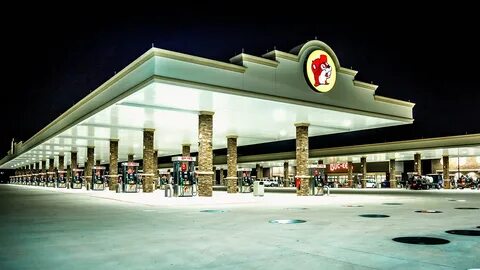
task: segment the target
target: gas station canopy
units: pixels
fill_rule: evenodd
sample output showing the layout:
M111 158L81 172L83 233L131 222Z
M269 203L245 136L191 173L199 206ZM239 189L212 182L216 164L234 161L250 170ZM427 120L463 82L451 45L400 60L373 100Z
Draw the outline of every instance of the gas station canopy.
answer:
M95 146L95 159L108 163L109 155L109 140L119 138L119 161L126 161L128 154L133 154L137 160L143 157L143 132L144 128L155 129L154 145L160 156L180 154L182 144L191 144L191 152L197 151L198 133L198 114L203 111L213 112L213 149L226 148L226 136L237 135L239 146L292 139L296 138L295 123L309 123L309 136L314 136L413 123L412 103L375 95L377 86L355 80L356 71L341 67L332 49L322 42L317 40L308 42L290 53L274 50L260 57L243 53L234 57L227 63L155 48L150 49L27 141L18 145L0 161L0 168L17 168L53 157L58 165L58 155L64 153L66 164L70 164L70 151L78 151L79 164L86 162L86 146ZM327 92L315 91L309 83L305 71L309 57L315 51L327 52L336 79L329 82L334 86Z

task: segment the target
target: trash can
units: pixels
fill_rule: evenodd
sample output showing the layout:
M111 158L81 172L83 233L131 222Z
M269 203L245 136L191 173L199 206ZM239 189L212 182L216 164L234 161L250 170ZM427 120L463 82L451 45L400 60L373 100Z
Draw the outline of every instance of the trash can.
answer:
M256 196L264 196L264 182L262 181L254 181L253 191L253 195Z
M165 184L165 197L172 197L173 189L171 184L167 184L166 186Z

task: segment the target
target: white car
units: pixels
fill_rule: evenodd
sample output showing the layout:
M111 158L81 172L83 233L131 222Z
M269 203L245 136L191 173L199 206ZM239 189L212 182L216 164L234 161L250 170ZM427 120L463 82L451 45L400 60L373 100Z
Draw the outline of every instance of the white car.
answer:
M278 181L270 179L264 179L263 182L264 182L264 186L267 187L278 187Z
M369 188L375 188L376 186L376 182L373 180L367 180L366 182L366 186L364 187Z

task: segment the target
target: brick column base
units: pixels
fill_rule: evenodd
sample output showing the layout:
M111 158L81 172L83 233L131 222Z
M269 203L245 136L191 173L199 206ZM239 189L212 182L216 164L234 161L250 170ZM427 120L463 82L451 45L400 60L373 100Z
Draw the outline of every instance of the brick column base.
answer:
M226 177L225 179L227 182L227 193L237 193L237 177Z
M199 196L208 197L212 197L212 191L213 189L212 184L212 180L213 172L207 173L201 173L197 172L198 176L198 194Z
M297 196L309 196L310 194L311 187L310 184L311 177L309 176L295 176L295 178L300 178L300 189L297 189Z
M397 181L395 180L390 180L390 188L397 188Z
M451 189L451 183L449 179L447 180L444 179L444 189Z

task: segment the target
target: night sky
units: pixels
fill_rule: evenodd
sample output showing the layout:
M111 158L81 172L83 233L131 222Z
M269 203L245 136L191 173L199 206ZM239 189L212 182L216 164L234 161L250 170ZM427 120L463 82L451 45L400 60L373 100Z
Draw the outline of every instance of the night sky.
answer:
M1 95L4 114L0 138L0 158L7 154L12 137L25 141L109 78L151 47L152 41L156 47L224 61L244 50L248 54L261 55L274 48L287 52L292 48L316 37L329 45L336 53L342 66L360 71L355 79L380 85L376 94L415 102L414 114L415 122L411 125L312 138L310 148L476 133L480 133L480 92L478 82L479 45L474 41L478 36L477 22L467 14L446 15L441 12L425 16L421 10L416 13L384 14L377 18L379 12L361 13L357 17L337 11L329 16L316 14L315 9L272 10L267 7L258 10L253 7L222 11L199 11L196 7L172 9L159 5L146 11L130 7L120 10L98 10L94 6L74 14L65 11L59 15L34 14L27 17L34 22L24 28L4 22L4 66L9 70L2 75L3 85ZM293 140L281 143L267 144L258 151L291 151L295 148ZM250 154L252 147L244 147L239 154Z

